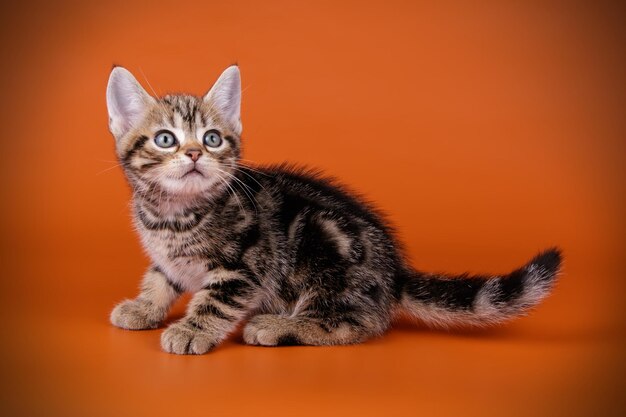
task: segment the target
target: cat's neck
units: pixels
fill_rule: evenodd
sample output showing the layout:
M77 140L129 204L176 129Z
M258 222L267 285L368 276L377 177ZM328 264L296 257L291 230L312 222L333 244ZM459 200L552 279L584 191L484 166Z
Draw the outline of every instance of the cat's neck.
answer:
M200 210L204 210L215 203L224 192L223 190L215 190L211 193L191 194L173 194L160 189L135 189L133 193L133 199L137 207L147 209L155 216L162 218L174 218L181 215L187 215L191 211Z

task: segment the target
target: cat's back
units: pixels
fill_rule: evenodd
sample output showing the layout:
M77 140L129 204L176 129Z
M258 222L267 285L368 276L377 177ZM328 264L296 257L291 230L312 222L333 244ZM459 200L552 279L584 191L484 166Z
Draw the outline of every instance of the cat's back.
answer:
M361 195L342 184L334 178L325 175L318 170L285 164L261 167L252 172L260 183L265 183L268 190L279 203L281 217L291 217L305 209L316 211L323 211L346 217L350 219L358 219L386 233L392 233L392 229L384 215Z

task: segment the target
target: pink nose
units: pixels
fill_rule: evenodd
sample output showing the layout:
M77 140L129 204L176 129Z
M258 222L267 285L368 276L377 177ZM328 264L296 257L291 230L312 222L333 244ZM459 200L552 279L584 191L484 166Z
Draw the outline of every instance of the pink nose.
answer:
M192 159L193 162L195 162L199 159L202 154L202 151L198 149L191 149L186 151L185 155Z

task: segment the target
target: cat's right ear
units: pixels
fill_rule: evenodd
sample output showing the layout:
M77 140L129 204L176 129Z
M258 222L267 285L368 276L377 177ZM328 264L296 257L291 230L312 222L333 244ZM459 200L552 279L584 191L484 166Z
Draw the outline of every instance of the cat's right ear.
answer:
M232 65L225 70L220 76L209 92L205 95L204 100L209 103L213 108L219 112L226 122L230 123L237 135L241 135L242 127L240 118L241 96L241 85L240 72L237 65Z
M131 128L137 125L145 115L146 111L155 101L141 86L132 74L124 68L119 66L113 68L109 78L106 95L109 118L109 128L116 140L120 139L129 132Z

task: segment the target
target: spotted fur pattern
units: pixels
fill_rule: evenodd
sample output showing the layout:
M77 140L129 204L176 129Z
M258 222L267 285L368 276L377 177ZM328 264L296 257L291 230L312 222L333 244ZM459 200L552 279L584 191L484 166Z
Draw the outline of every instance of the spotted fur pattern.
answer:
M107 94L111 127L116 140L117 154L133 191L133 218L144 247L152 261L136 299L124 301L112 310L111 323L125 329L155 329L164 319L173 301L185 291L193 293L186 316L163 331L161 341L164 351L180 354L202 354L216 347L244 320L243 341L259 346L355 344L384 333L396 315L404 313L436 326L477 325L491 324L524 314L550 292L562 258L558 249L547 250L518 270L503 276L449 276L418 272L408 265L388 223L375 209L351 192L316 173L287 166L251 167L241 164L241 125L239 119L240 82L238 68L230 67L206 96L175 95L156 98L149 96L126 70L117 67L112 73ZM165 130L174 134L179 142L173 148L161 149L155 143L155 136ZM219 149L206 146L202 139L204 131L217 131L224 140ZM192 161L193 151L201 156Z

